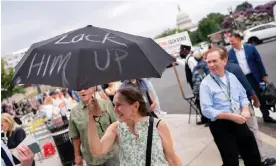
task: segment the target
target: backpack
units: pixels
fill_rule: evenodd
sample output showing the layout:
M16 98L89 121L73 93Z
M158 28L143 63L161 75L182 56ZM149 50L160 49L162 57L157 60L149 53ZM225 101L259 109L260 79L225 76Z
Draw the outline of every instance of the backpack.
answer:
M195 96L198 97L199 97L199 88L202 81L205 77L209 74L205 69L207 65L206 62L205 64L199 67L200 66L196 66L193 73L193 89L192 89Z
M265 99L266 100L266 104L270 109L270 107L274 108L273 110L275 113L276 97L276 89L273 83L267 83L264 89L261 94L261 97Z
M186 79L188 83L192 84L192 75L193 77L192 72L189 67L188 63L189 59L191 56L192 55L190 55L185 62L186 62L185 65L185 67Z

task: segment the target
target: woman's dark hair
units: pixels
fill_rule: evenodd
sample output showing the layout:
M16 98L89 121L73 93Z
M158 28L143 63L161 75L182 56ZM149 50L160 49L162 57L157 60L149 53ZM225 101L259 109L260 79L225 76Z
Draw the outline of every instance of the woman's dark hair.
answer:
M147 108L146 103L143 97L143 96L140 91L136 88L130 87L126 87L128 88L124 88L117 90L117 93L121 93L119 94L122 95L125 101L129 104L133 104L137 101L138 101L140 105L139 104L139 108L138 110L141 116L148 116L149 114Z
M66 89L62 89L61 91L64 97L66 97L64 96L68 93Z
M67 89L67 92L72 99L73 99L72 89L71 91L71 89Z

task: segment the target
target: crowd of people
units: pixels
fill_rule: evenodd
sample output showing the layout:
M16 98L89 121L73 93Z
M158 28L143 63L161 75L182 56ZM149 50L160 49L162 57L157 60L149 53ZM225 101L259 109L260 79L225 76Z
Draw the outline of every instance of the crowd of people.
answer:
M230 38L230 43L232 47L229 52L223 47L210 45L209 50L196 51L191 53L191 46L181 46L180 53L180 57L186 60L176 59L176 62L180 65L185 66L186 78L192 89L196 99L195 102L201 115L201 121L197 125L204 124L209 127L222 158L223 165L232 166L237 166L239 162L239 156L243 159L246 166L263 165L274 165L276 162L275 158L270 158L266 156L263 148L257 121L254 112L253 106L260 109L263 115L263 119L265 123L276 123L276 120L269 116L270 107L266 103L266 99L261 94L263 84L269 83L267 73L257 50L253 45L242 44L241 39L243 38L238 34L232 34Z
M17 126L22 124L21 117L26 114L31 113L48 118L47 125L69 123L69 135L72 140L76 165L83 165L83 160L90 166L126 166L130 165L181 166L181 162L174 150L171 136L167 124L158 117L167 113L161 110L158 97L149 79L145 78L133 79L115 82L80 90L56 89L44 94L40 94L30 99L25 99L18 103L14 102L10 105L2 105L1 128L8 138L7 148L11 150L17 147L26 137L25 131ZM229 38L232 48L229 52L223 47L210 46L209 50L191 52L191 46L180 45L180 59L176 58L177 64L185 66L186 78L191 87L196 98L195 102L201 115L201 120L197 125L204 124L209 127L222 158L224 166L239 166L239 156L243 159L246 166L274 165L276 160L265 155L253 106L260 109L263 114L263 120L267 123L276 123L274 119L269 116L269 108L261 94L260 83L268 83L267 73L258 52L254 46L241 44L241 35L234 34ZM27 147L19 147L18 151L27 151L20 154L25 156L27 162L33 164L33 155ZM10 163L25 163L24 156L19 159L11 159L7 153ZM9 165L8 159L1 156L5 165ZM70 111L69 120L67 117Z
M69 134L73 141L75 157L75 162L77 165L81 165L84 159L89 166L103 166L146 165L146 155L148 135L148 128L150 121L149 115L153 115L156 105L156 101L150 91L143 79L132 79L130 80L123 81L121 85L117 87L116 93L112 96L113 100L112 103L108 101L96 96L97 88L93 87L78 91L82 102L72 109L69 121ZM153 165L173 165L180 166L181 162L175 153L173 149L172 139L169 133L166 123L154 118L152 136L152 156L150 160Z
M105 135L108 128L114 125L118 120L118 114L114 115L114 108L116 111L116 103L114 101L119 89L129 89L131 93L135 93L136 96L140 101L143 106L143 112L141 115L132 111L125 120L130 123L133 128L135 123L149 123L149 119L145 118L149 115L154 115L154 116L167 114L165 112L161 111L159 101L155 91L149 79L133 79L120 82L112 82L108 84L77 91L65 89L56 89L43 94L39 94L34 97L28 99L24 99L18 103L14 102L11 104L2 105L2 132L6 133L7 140L6 142L7 148L11 151L19 145L26 137L25 131L21 128L22 122L20 118L27 114L31 114L35 116L40 116L49 120L45 123L48 125L55 125L69 123L69 134L74 147L75 162L77 165L81 165L84 159L88 165L109 165L113 166L120 165L123 161L119 158L118 153L121 149L119 145L114 145L112 149L101 157L93 156L89 144L89 117L86 110L93 110L94 120L96 124L97 132L102 138ZM167 140L164 146L162 145L155 132L159 132L160 127L162 132L168 132L165 124L162 122L159 127L156 125L153 133L154 137L154 142L156 138L159 142L158 147L159 149L165 146L169 149L169 153L173 153L172 148L172 144L170 136L166 134L165 136ZM12 162L16 164L21 163L14 156ZM136 157L132 157L132 161L133 163L137 162ZM144 127L141 132L147 132L145 124ZM133 115L138 116L138 121L132 117ZM137 142L137 147L144 142ZM173 161L179 164L176 157ZM70 119L66 118L70 111ZM143 137L147 137L147 133L143 133ZM132 127L130 131L139 132L133 129ZM168 162L167 160L163 159L164 164ZM141 141L148 140L145 138L141 139ZM161 150L158 155L162 156ZM133 105L135 103L128 103L129 105ZM136 104L137 109L140 110L137 106L137 101ZM156 163L160 161L152 161ZM153 146L158 146L154 143Z
M81 101L78 105L71 110L69 122L69 134L72 140L74 146L75 162L77 165L81 165L84 159L88 165L94 166L103 165L107 166L126 165L145 165L146 154L144 152L147 147L146 143L149 120L149 115L157 116L166 114L166 112L161 111L158 98L150 80L146 79L131 79L120 82L114 82L98 87L93 87L78 91ZM159 150L155 153L151 155L156 157L152 162L155 165L168 165L168 163L175 163L172 165L181 165L179 160L172 148L172 143L165 123L155 123L153 135L153 145ZM94 144L98 145L101 139L107 139L108 148L103 144L103 150L98 151L98 149L94 150ZM157 133L161 134L163 132L167 132L164 136L165 142L161 142L160 137ZM165 159L164 155L171 155L175 154L168 159ZM167 154L163 154L163 147L169 153ZM120 94L120 101L116 102L119 94ZM94 143L94 138L89 138L92 136L97 136ZM120 136L120 140L124 139L125 141L119 141ZM99 90L102 95L99 95ZM116 135L113 134L115 130ZM159 161L160 158L164 158L163 159Z
M25 139L26 135L25 131L21 128L20 127L16 127L14 119L14 117L8 113L2 113L1 116L1 131L2 129L1 136L1 155L2 159L1 161L1 165L6 166L20 165L21 166L34 166L35 164L34 160L33 159L34 155L30 149L26 146L19 146L20 143ZM12 155L12 152L14 152L17 151L19 155L18 158Z

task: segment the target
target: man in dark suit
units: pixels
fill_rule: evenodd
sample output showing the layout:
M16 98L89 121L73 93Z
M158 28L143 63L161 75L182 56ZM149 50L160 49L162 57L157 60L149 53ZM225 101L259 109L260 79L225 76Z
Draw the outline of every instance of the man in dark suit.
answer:
M265 99L260 97L261 93L260 84L262 82L268 83L268 76L266 72L265 68L262 62L260 55L255 47L250 45L242 44L241 41L241 36L238 34L232 34L230 37L230 43L232 47L233 48L229 50L228 54L228 58L229 62L236 63L240 66L248 81L251 85L260 101L261 104L260 109L263 115L263 118L264 122L276 123L276 120L270 117L269 114L269 107L266 106L266 102Z

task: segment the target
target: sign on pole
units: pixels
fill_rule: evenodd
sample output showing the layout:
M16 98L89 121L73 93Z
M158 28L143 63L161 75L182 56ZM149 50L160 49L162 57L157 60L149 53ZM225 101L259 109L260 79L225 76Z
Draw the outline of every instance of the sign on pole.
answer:
M184 32L183 32L172 35L157 39L154 41L158 44L169 54L173 56L178 56L180 50L180 46L181 44L184 45L192 46L192 44L189 35L187 31L186 31Z
M169 54L175 57L177 57L179 54L180 49L180 45L187 45L192 47L192 44L189 35L187 31L186 31L184 32L183 32L172 35L157 39L154 41L161 47ZM181 83L180 78L175 66L175 63L173 63L173 68L176 75L176 77L180 90L182 97L184 97L184 90Z

